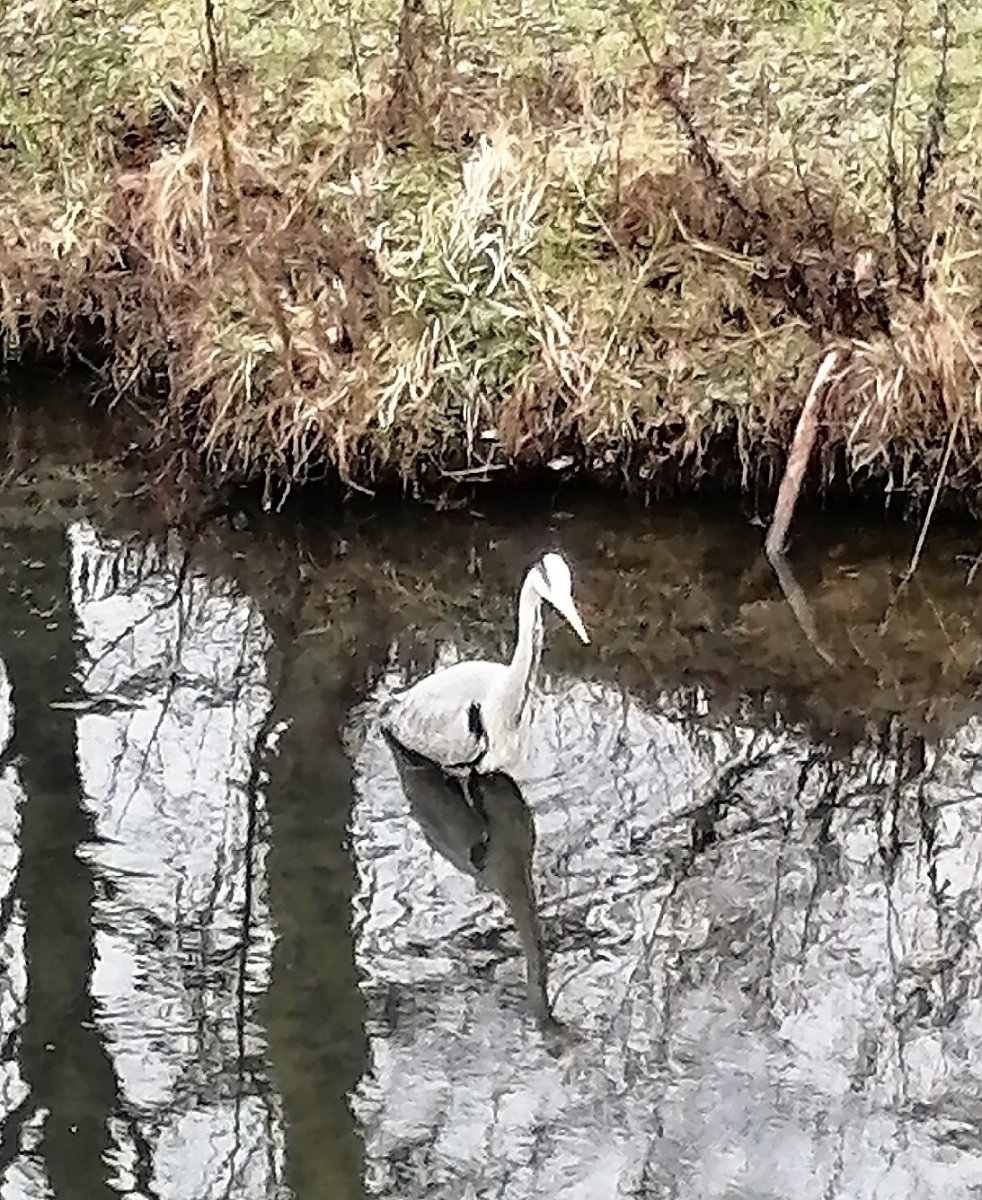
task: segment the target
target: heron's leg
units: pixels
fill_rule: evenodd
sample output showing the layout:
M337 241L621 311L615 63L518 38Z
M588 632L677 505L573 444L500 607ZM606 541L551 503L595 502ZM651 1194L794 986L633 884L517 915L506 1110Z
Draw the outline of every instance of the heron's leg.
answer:
M466 800L481 820L486 828L489 823L480 788L476 780L476 772L471 771L462 779L462 786Z

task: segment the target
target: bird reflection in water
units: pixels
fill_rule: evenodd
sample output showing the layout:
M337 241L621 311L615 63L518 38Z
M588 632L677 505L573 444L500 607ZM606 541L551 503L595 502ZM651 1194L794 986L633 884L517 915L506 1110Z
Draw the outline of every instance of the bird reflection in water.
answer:
M479 704L470 704L466 719L474 744L474 753L466 760L447 767L402 744L392 733L383 728L383 735L394 757L403 790L416 820L431 847L461 871L474 877L480 887L494 890L502 897L516 926L525 955L527 992L534 1013L543 1030L554 1031L560 1028L549 1003L546 982L546 957L532 877L535 831L533 816L516 782L505 772L480 773L475 766L486 751L487 735Z

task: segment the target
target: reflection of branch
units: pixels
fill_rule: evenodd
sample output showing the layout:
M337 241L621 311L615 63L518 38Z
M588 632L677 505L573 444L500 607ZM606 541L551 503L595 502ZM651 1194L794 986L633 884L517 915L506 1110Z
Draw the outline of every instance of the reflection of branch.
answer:
M130 806L138 791L152 751L179 685L179 670L185 638L188 632L188 614L181 602L182 590L180 586L175 589L172 597L163 608L177 603L177 625L175 642L171 651L172 668L168 677L167 688L163 697L159 714L144 750L130 796L125 803L117 821L117 829L121 827ZM182 570L189 561L186 555Z
M178 570L172 594L167 598L152 606L149 611L134 620L119 634L108 642L99 655L90 660L82 677L83 685L91 676L97 666L101 663L130 636L159 613L165 611L178 603L189 572L190 562L190 552L186 551L182 558L181 566ZM146 581L137 580L136 588Z
M799 625L813 649L826 664L833 668L837 665L833 656L824 647L819 639L810 604L786 557L782 551L774 553L770 560L782 590Z
M137 565L133 567L131 551L133 542L117 541L109 554L107 550L109 539L101 539L94 551L96 559L91 568L84 553L79 567L78 584L80 602L100 602L111 597L132 598L156 576L167 572L169 565L166 554L150 542L140 542ZM132 581L124 585L122 581L128 578ZM143 573L149 561L150 569Z
M123 1117L132 1142L135 1162L135 1168L133 1172L134 1185L134 1194L152 1200L158 1200L159 1193L154 1185L155 1165L155 1157L153 1148L142 1128L139 1119L135 1114L127 1112ZM154 1130L159 1135L160 1130Z
M188 577L191 561L191 553L189 548L184 550L180 566L177 572L171 596L154 606L153 611L158 612L164 611L178 602L185 583Z
M133 800L139 790L150 756L167 715L178 685L178 679L176 673L172 673L169 681L167 690L161 704L160 711L144 750L132 789L117 819L117 831L121 828Z
M81 680L83 686L91 677L97 667L115 650L120 646L125 639L135 633L137 629L153 618L156 614L155 610L151 610L136 619L106 645L98 656L92 657L86 667Z
M239 1086L237 1090L234 1103L233 1136L232 1144L223 1167L227 1165L228 1178L224 1194L225 1200L230 1200L240 1173L235 1164L242 1146L242 1127L241 1115L243 1091L243 1059L241 1037L241 1032L244 1027L244 1015L241 1014L241 1021L237 1028L240 1038L240 1053L238 1069Z
M716 825L727 807L734 803L737 790L744 779L779 756L781 750L766 742L762 748L757 746L758 730L754 730L753 739L737 758L721 769L709 797L686 811L674 814L664 823L652 822L652 833L676 825L689 825L691 833L688 844L674 862L669 885L660 897L653 923L645 928L642 914L641 949L630 970L620 1003L612 1017L617 1020L635 999L654 959L655 945L671 906L677 899L680 890L706 847L718 841ZM672 985L678 974L667 966L662 972L662 1025L659 1037L663 1053L667 1053L672 1011ZM554 1003L572 977L568 976L554 994ZM681 949L677 944L674 948L676 966L681 958Z
M895 607L917 569L930 525L941 491L948 467L955 439L960 422L961 411L960 409L951 426L945 449L922 525L909 563L889 603L878 628L878 633L882 635L885 631Z
M792 825L792 805L786 805L781 825L781 836L775 859L775 867L771 898L771 910L767 921L765 981L762 989L768 1006L774 1014L775 1008L774 983L774 966L777 950L778 930L782 904L782 887L785 877L785 862ZM801 780L799 777L799 792L796 799L800 801Z
M797 953L799 965L803 963L808 945L813 921L818 910L818 901L827 890L828 867L827 854L832 842L830 834L834 814L842 807L840 766L827 750L813 750L800 770L794 803L804 815L806 823L817 822L817 830L810 846L813 859L813 874L811 886L804 903L801 932ZM805 789L814 768L823 768L824 774L817 802L809 809L805 802Z

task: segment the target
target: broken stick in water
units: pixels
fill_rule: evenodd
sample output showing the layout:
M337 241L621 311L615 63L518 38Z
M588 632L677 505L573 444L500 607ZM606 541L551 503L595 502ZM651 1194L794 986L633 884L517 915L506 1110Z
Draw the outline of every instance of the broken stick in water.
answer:
M784 553L788 529L798 498L804 474L811 456L818 429L821 404L829 377L838 360L839 351L830 349L822 360L801 410L795 434L780 486L772 521L765 544L765 552L772 563L776 555Z
M765 554L775 572L782 590L804 634L819 656L829 665L836 665L833 657L820 643L809 603L785 555L787 534L817 435L823 400L831 374L838 360L839 351L833 349L826 353L817 371L800 413L794 437L779 490L772 521L765 543Z

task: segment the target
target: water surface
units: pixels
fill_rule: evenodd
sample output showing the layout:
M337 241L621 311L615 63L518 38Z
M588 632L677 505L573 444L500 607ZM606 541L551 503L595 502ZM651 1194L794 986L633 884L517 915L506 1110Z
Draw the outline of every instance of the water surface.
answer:
M971 533L937 529L915 578L883 624L913 533L817 517L803 528L794 559L836 668L816 656L756 556L761 532L744 520L692 509L627 513L598 503L503 514L345 516L207 532L193 544L145 531L89 490L46 477L36 462L8 485L0 502L0 1108L0 1197L392 1197L727 1197L968 1197L982 1194L982 968L979 938L982 814L977 589ZM438 797L408 797L375 719L387 694L440 661L509 650L520 574L534 554L553 545L570 557L591 647L549 620L541 702L522 801L498 813L483 870L471 863L469 815ZM539 943L556 1031L538 1021L526 987L529 950Z

